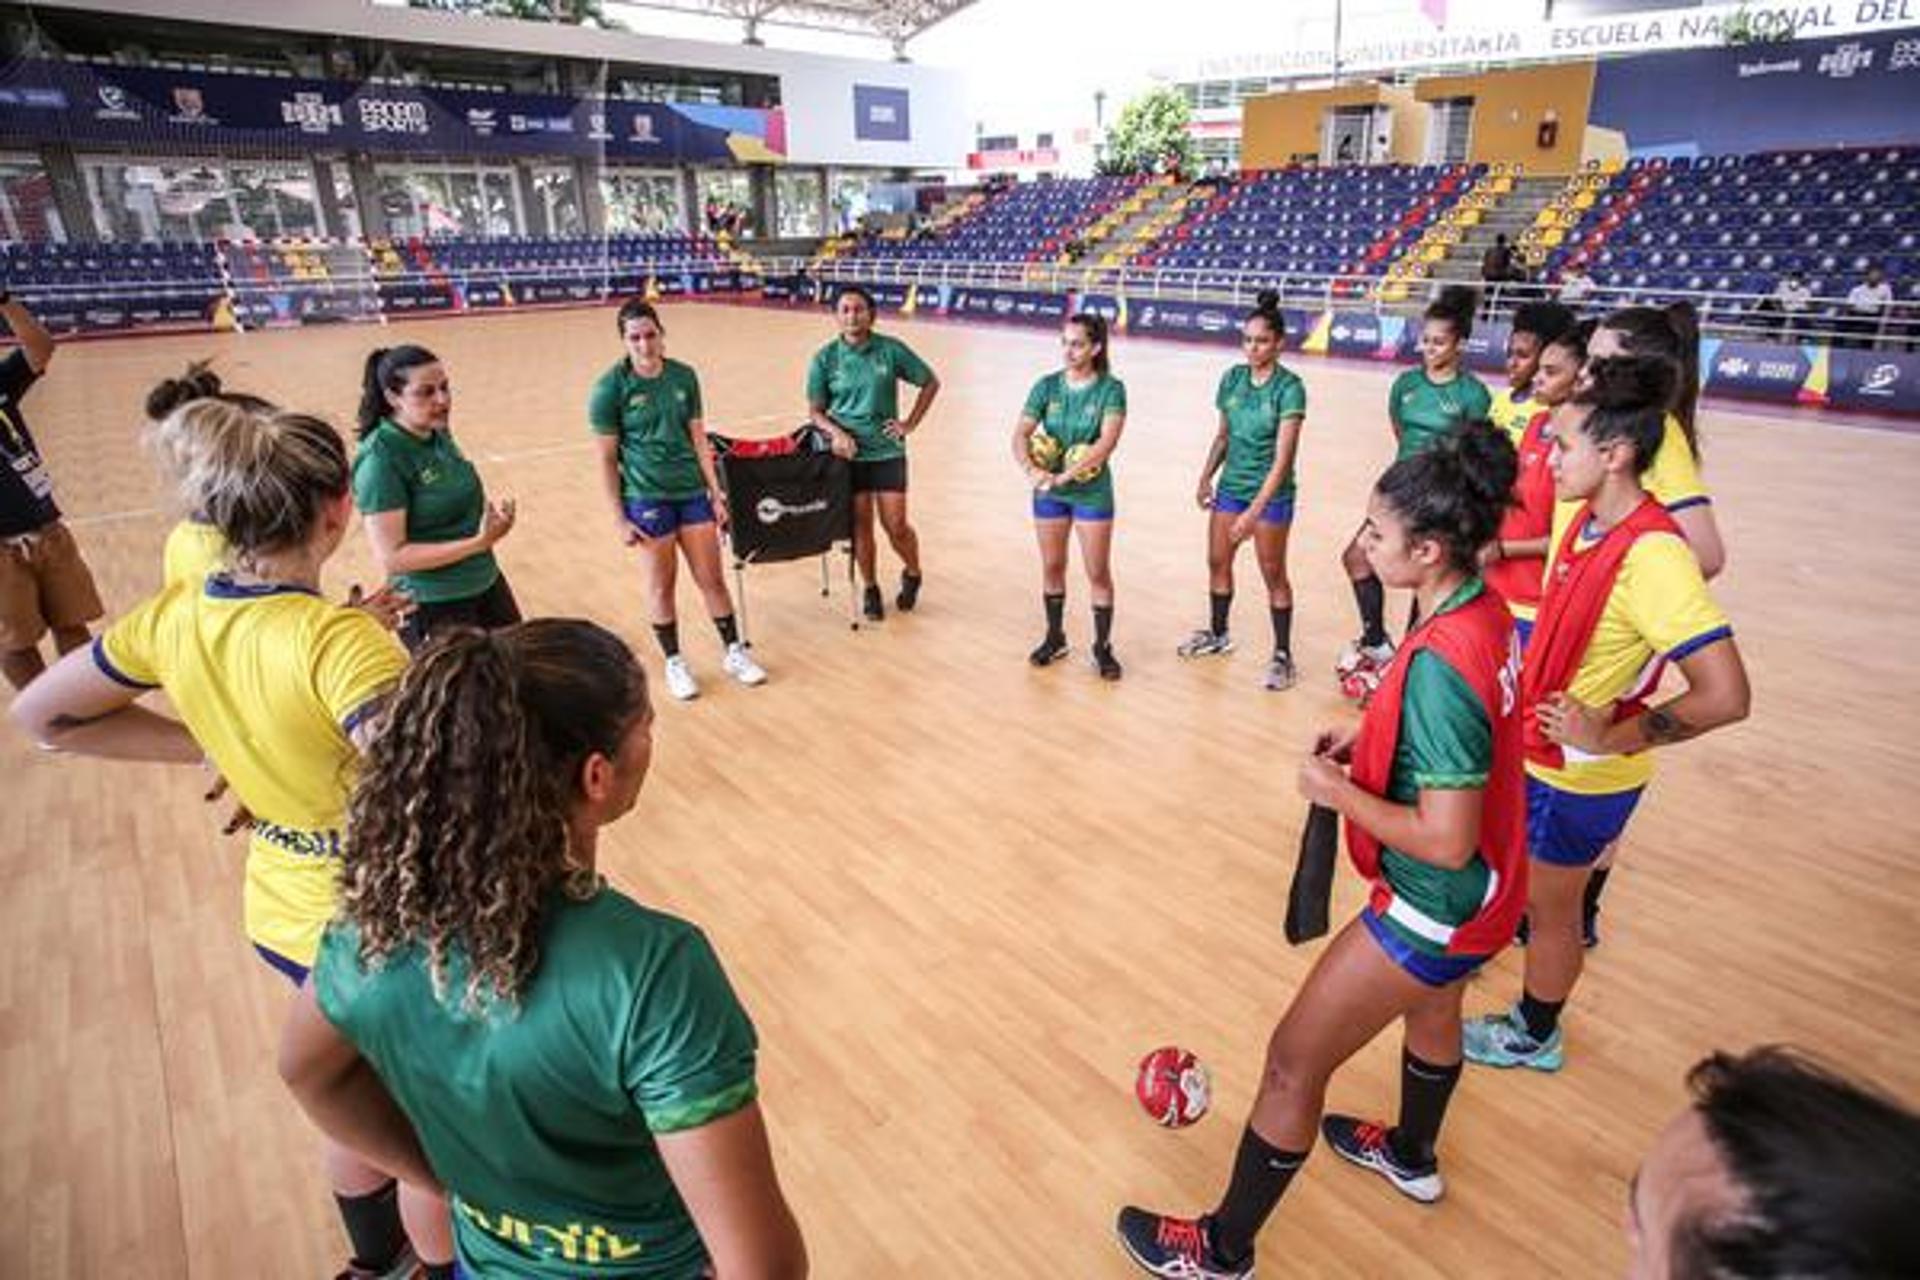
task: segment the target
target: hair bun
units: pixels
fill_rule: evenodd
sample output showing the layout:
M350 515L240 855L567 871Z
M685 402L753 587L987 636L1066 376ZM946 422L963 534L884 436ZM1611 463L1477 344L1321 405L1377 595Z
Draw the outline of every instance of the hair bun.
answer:
M1281 297L1277 290L1269 288L1260 290L1256 297L1255 310L1265 312L1279 312Z

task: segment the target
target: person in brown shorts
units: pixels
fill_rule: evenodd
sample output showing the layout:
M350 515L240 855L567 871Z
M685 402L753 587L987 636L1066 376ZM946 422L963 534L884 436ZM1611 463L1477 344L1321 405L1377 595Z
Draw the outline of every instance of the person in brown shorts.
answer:
M55 350L54 340L21 302L0 286L0 313L20 345L0 363L0 672L15 689L23 688L46 667L38 646L42 637L51 630L57 652L64 654L89 642L89 624L105 612L91 573L53 498L51 477L21 413L20 400L45 372Z

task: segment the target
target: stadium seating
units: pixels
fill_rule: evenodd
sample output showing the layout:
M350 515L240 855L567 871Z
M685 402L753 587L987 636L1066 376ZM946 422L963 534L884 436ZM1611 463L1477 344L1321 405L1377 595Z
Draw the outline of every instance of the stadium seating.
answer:
M1143 179L1132 177L1110 177L1025 184L1004 189L944 228L916 237L879 237L859 242L842 261L892 261L1032 263L1052 260L1079 233L1138 188Z

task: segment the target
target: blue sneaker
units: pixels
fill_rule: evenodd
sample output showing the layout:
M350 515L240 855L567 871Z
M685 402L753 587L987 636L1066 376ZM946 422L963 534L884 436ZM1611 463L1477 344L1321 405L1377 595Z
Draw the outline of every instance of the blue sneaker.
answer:
M1560 1069L1564 1062L1563 1031L1557 1026L1544 1042L1533 1040L1516 1009L1504 1013L1487 1015L1465 1021L1462 1030L1463 1054L1467 1060L1477 1064L1502 1068L1526 1067L1545 1072L1553 1072Z
M1444 1195L1444 1183L1435 1160L1429 1159L1424 1164L1412 1165L1403 1161L1393 1149L1390 1129L1383 1125L1336 1113L1324 1116L1321 1127L1328 1144L1338 1155L1352 1163L1380 1174L1398 1191L1417 1202L1431 1205Z
M1252 1254L1237 1262L1223 1262L1213 1254L1210 1223L1206 1217L1195 1220L1167 1217L1129 1206L1121 1210L1115 1229L1120 1242L1131 1259L1145 1271L1164 1280L1249 1280L1254 1274Z

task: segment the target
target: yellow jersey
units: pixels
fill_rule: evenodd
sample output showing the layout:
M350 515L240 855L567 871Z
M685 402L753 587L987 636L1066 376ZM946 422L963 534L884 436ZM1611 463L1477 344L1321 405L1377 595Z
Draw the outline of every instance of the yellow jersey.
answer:
M198 583L208 576L225 568L227 547L224 537L213 525L188 518L177 523L168 535L163 552L163 581L169 586L182 582Z
M240 585L218 572L200 581L173 583L112 624L94 643L94 660L106 675L133 688L163 688L191 733L254 819L246 868L244 926L253 943L303 966L310 966L335 904L344 820L357 754L349 734L399 681L407 657L395 639L368 614L331 603L300 587Z
M1610 595L1567 693L1587 706L1605 707L1658 681L1663 662L1678 661L1733 633L1727 618L1710 595L1693 552L1684 539L1664 532L1641 536L1625 555ZM1630 755L1591 756L1566 747L1566 767L1555 769L1528 762L1529 774L1560 790L1582 794L1615 794L1647 785L1655 771L1651 750ZM1570 521L1577 515L1581 504L1564 503L1556 505L1548 572Z
M1489 420L1506 434L1513 445L1518 448L1527 426L1534 415L1549 407L1530 396L1523 400L1516 400L1514 390L1509 387L1493 396L1489 412Z

